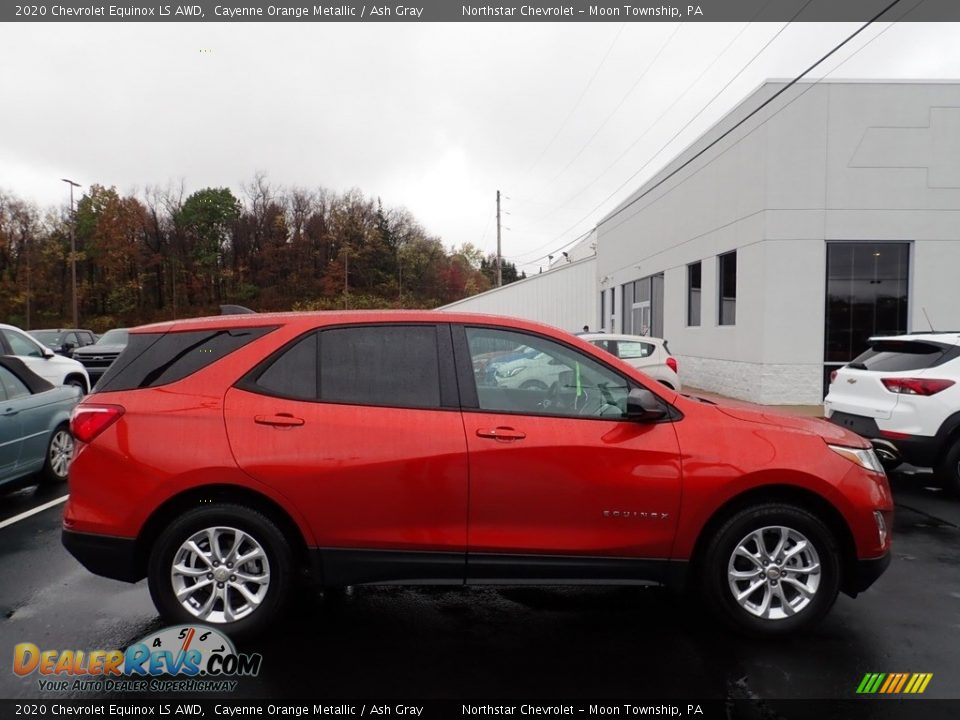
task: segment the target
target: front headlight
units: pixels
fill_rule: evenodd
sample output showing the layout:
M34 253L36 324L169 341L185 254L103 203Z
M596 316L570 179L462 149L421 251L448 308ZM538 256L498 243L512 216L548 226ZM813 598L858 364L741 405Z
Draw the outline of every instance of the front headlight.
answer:
M833 445L828 445L829 448L838 454L869 471L881 474L885 474L883 467L872 448L867 449Z
M504 378L510 378L515 376L522 372L525 368L521 366L504 371L506 372L497 371L496 373L497 377Z

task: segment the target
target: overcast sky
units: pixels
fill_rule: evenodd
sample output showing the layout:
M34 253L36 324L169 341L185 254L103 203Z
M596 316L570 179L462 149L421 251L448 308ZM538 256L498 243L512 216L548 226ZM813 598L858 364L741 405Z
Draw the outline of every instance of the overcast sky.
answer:
M572 240L767 78L793 77L858 26L808 23L788 26L703 114L635 180L593 213L592 209L641 167L782 28L783 24L558 23L356 24L6 24L0 37L0 188L45 206L68 201L62 178L117 187L123 193L184 180L188 192L208 186L239 188L259 170L273 183L344 190L355 187L391 206L405 206L448 246L471 242L490 252L495 249L494 194L504 191L504 253L530 271L547 262L539 258ZM836 78L960 78L958 25L906 24L893 26L829 76ZM811 75L817 79L889 26L882 22Z

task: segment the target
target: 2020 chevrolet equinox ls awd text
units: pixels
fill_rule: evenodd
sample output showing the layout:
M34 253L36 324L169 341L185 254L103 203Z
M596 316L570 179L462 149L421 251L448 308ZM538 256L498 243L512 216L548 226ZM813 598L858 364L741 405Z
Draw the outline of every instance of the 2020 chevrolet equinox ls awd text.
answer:
M824 421L788 417L681 396L610 354L554 328L514 319L450 313L406 311L241 315L178 321L132 329L126 349L71 417L76 442L63 530L64 545L93 573L131 582L146 577L159 613L172 622L201 621L241 635L257 632L280 614L303 573L325 586L389 582L425 584L554 583L662 584L696 589L725 622L754 634L782 634L805 627L825 615L841 590L853 596L868 587L888 565L893 504L887 480L868 441ZM490 383L482 367L493 354L543 352L557 371L548 387Z

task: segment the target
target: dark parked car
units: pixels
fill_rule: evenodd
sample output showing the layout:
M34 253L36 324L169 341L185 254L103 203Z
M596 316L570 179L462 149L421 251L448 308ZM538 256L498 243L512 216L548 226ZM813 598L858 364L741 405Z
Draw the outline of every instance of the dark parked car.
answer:
M58 354L68 357L72 357L75 350L79 348L94 344L99 337L88 329L42 329L28 331L28 333L43 345Z
M102 376L126 347L128 340L128 329L122 328L110 330L100 337L95 344L76 350L73 356L76 360L83 364L90 378L91 387Z
M39 472L42 480L55 482L66 480L74 444L68 425L71 411L83 395L78 388L70 385L56 387L31 371L19 358L0 356L0 485Z

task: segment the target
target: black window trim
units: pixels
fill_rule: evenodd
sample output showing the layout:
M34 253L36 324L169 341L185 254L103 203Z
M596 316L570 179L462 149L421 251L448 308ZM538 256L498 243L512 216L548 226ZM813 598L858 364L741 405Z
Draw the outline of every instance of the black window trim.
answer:
M299 334L271 353L234 383L233 387L259 395L298 402L309 402L319 404L424 411L460 411L457 375L455 371L450 333L450 322L398 321L348 322L319 325ZM321 333L328 330L379 327L432 327L436 330L437 341L440 405L436 407L348 402L321 399L322 389L320 379ZM269 391L256 384L260 376L284 353L309 335L315 333L318 337L317 360L317 397L313 399L286 395ZM445 325L448 332L442 331Z
M558 344L576 353L585 354L582 349L560 339L523 328L519 328L495 324L471 324L453 323L454 350L461 394L461 410L468 413L564 419L622 423L631 421L624 417L563 415L502 410L487 410L480 408L472 360L466 335L466 329L497 330L527 335ZM628 388L628 392L634 389L649 389L651 388L627 376L600 358L587 354L589 358L605 369L624 380ZM677 407L654 392L654 394L667 410L666 416L662 419L649 424L680 421L684 416ZM608 353L600 348L595 348L600 352Z

